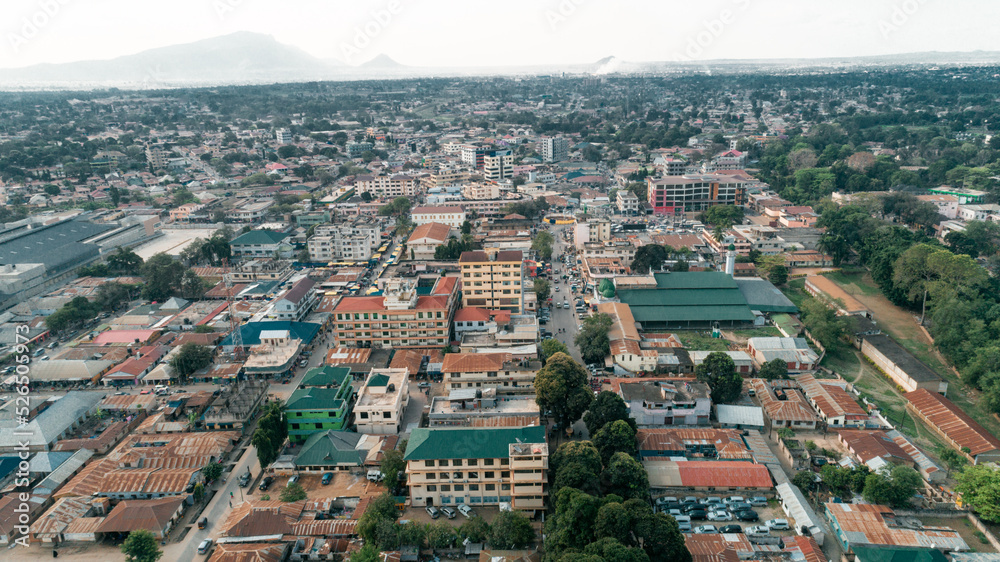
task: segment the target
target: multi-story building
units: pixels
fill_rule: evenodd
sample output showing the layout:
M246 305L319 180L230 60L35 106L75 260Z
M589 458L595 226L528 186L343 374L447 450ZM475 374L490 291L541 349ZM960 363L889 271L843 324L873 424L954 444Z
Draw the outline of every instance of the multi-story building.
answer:
M656 214L677 214L702 211L716 205L746 205L746 182L742 179L716 174L698 175L651 177L647 179L647 197Z
M374 220L357 220L352 223L341 224L321 225L316 228L314 236L308 240L307 245L311 258L315 261L325 261L339 259L358 261L366 261L370 258L381 243L382 235L381 223Z
M568 152L569 144L567 139L560 137L543 137L539 142L539 152L542 156L542 160L546 162L558 162L564 160L568 157Z
M355 186L356 194L369 193L377 198L413 197L418 193L419 183L416 178L406 175L386 175L361 175L356 178Z
M423 206L411 209L411 220L417 226L432 222L445 224L453 228L460 228L466 220L466 212L461 206Z
M404 411L408 403L409 395L408 368L386 368L372 370L358 394L358 399L353 409L358 432L368 434L397 434L401 429Z
M288 144L292 143L294 139L293 134L289 130L285 128L281 128L276 131L276 140L278 144Z
M523 272L522 265L523 255L521 251L508 250L488 253L484 251L468 251L462 253L459 260L462 276L462 307L481 307L520 312L523 304L522 286Z
M247 200L239 201L234 207L226 211L225 216L227 220L237 222L248 222L253 223L262 221L266 218L269 208L275 204L273 200L255 202Z
M972 189L960 188L943 185L929 190L931 194L951 195L957 198L959 205L976 204L984 202L987 195L987 192Z
M391 279L385 284L382 296L343 297L334 309L335 337L337 344L344 347L380 347L384 348L445 346L449 343L451 321L458 304L458 277L439 277L429 295L419 296L415 281L407 279Z
M428 191L432 189L450 187L460 185L467 181L470 175L469 171L462 169L442 169L423 176L420 181L421 187L424 191Z
M300 321L311 311L319 299L317 291L314 289L315 283L312 279L305 277L298 281L275 301L274 310L279 320Z
M640 382L622 382L618 384L618 393L628 406L631 415L639 426L688 425L708 425L711 408L710 390L705 383L680 380L658 379L646 379Z
M487 153L483 159L483 165L484 177L490 181L498 181L513 176L513 155L511 150L507 149L505 150L495 150Z
M498 184L485 182L475 182L462 187L462 195L465 199L472 200L498 199L500 195L500 189Z
M154 146L147 146L145 151L147 160L151 168L155 171L166 169L168 160L170 156L170 151Z
M431 505L440 506L463 504L471 506L492 506L507 502L512 509L531 512L543 509L546 495L548 452L543 425L515 428L417 428L411 434L405 455L407 480L409 485L411 505L419 507Z
M374 144L366 141L364 142L348 142L345 147L346 151L351 158L356 158L361 156L364 152L374 150Z
M430 260L434 259L436 248L446 242L452 229L448 225L432 222L423 224L415 228L408 239L406 245L411 255L410 257L415 260Z
M453 353L445 355L441 371L444 377L444 387L453 390L467 388L497 388L499 392L521 394L533 391L533 384L536 373L542 366L539 361L517 360L509 353Z
M289 234L268 230L254 230L241 235L230 243L233 256L244 258L271 258L277 256L285 258L292 256L293 247L285 241Z
M466 144L461 147L461 161L465 164L471 165L478 169L483 169L484 159L487 153L490 149L486 146L477 143L475 144Z
M620 213L627 215L639 215L642 211L642 205L638 197L631 191L621 189L617 191L616 198L616 205Z
M350 422L352 404L355 398L353 387L349 382L345 382L334 388L307 387L295 390L289 398L285 406L287 419L289 440L293 442L304 442L312 434L325 431L346 429Z

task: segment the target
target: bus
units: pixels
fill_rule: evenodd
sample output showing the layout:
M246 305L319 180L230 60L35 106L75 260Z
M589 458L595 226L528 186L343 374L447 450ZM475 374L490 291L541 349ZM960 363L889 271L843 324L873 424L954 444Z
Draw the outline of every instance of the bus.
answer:
M386 252L388 248L388 244L383 244L378 250L379 253L384 253Z

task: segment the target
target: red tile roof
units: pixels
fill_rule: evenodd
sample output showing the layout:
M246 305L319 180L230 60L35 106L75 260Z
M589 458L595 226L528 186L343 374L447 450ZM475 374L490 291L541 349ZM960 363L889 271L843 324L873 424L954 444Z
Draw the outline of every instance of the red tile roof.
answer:
M416 243L426 239L443 243L448 237L451 227L440 223L431 222L417 226L413 231L407 241L408 244Z
M774 485L768 469L765 465L738 461L725 462L713 461L686 461L677 463L681 481L685 487L749 488L769 488Z
M508 353L453 353L445 355L442 370L443 373L457 373L497 371L502 369L504 363L512 360L512 354Z

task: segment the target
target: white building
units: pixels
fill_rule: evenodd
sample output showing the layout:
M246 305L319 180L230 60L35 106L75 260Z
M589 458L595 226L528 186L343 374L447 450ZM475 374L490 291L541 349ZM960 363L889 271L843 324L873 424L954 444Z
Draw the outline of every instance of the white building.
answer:
M409 397L409 389L408 370L404 368L373 369L359 392L357 401L353 409L358 432L368 434L395 434L400 431L404 413Z
M498 199L500 196L500 189L499 184L483 182L477 182L463 186L462 190L462 194L465 199L472 200L479 200Z
M488 154L483 157L483 163L484 177L490 181L497 181L511 177L513 174L513 154L509 149L504 151L496 151L492 154Z
M276 141L280 144L289 144L293 142L294 138L291 132L288 129L282 128L276 132Z
M419 191L419 183L416 178L406 175L380 175L376 176L368 175L359 175L355 183L355 189L358 194L367 192L378 198L414 197Z
M311 260L316 261L344 260L355 261L368 261L381 243L381 225L373 221L357 221L349 224L323 225L317 226L314 236L308 240L307 245Z
M411 220L416 225L420 225L433 222L444 224L454 228L460 228L466 219L466 214L464 208L457 206L440 206L434 207L425 206L421 207L417 207L411 210Z
M301 321L312 309L318 300L318 293L314 290L315 282L307 277L301 279L275 301L274 310L280 320Z
M622 214L631 215L635 215L640 214L642 206L639 199L635 194L627 190L621 189L617 191L616 200L616 205L618 209Z
M564 160L568 157L569 144L566 138L558 137L543 137L539 143L539 152L542 156L542 160L546 162L556 162Z

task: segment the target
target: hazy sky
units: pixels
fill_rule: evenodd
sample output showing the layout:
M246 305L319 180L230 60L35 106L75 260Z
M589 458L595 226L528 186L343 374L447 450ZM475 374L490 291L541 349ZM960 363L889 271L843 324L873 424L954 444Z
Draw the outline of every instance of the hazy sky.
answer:
M1 0L0 5L0 68L91 59L105 59L153 48L198 40L243 30L270 34L315 56L358 64L383 52L403 64L418 66L494 66L551 63L587 63L611 55L634 61L874 55L923 51L1000 50L1000 38L995 23L1000 17L1000 2L991 0L353 0Z

